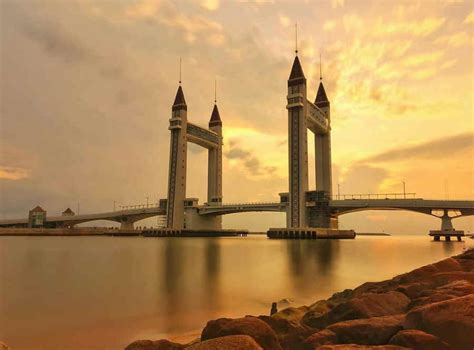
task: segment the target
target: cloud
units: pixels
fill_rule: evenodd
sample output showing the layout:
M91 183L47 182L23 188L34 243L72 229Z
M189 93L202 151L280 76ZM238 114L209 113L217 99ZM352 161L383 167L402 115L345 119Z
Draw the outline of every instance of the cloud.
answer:
M360 162L367 163L376 163L400 161L406 161L413 162L414 160L429 159L440 159L452 157L454 153L459 153L463 151L474 147L474 132L469 132L456 135L453 135L419 144L410 146L397 148L380 153L364 159Z
M243 165L246 171L252 176L271 176L276 172L277 168L272 166L265 166L256 155L248 150L242 148L237 145L237 141L235 139L229 141L229 145L230 149L224 153L228 160L237 160L239 165Z
M184 34L185 40L189 43L195 43L198 38L204 38L209 43L214 46L220 46L224 43L226 38L221 24L204 16L195 14L188 14L181 11L177 7L173 2L166 2L155 0L143 0L125 8L124 12L126 17L136 20L142 20L148 23L156 23L163 24L170 28L176 28ZM201 1L199 4L209 10L213 10L217 9L219 5L219 1L213 0L208 1Z
M285 28L289 27L291 23L291 19L289 17L282 14L279 14L279 21L281 25Z
M470 44L471 42L471 38L466 32L462 31L456 33L442 36L435 40L435 43L438 44L453 48L455 48Z
M388 171L382 168L366 164L354 164L341 174L340 180L342 193L347 194L359 194L376 193L379 191L382 184L389 176Z
M344 7L345 3L345 0L331 0L331 4L333 8Z
M28 169L16 167L0 166L0 180L19 180L27 178L30 176L30 170Z
M84 62L96 59L95 53L85 46L81 40L58 25L54 25L50 23L41 22L36 24L27 24L23 26L23 32L31 39L37 42L44 50L50 54L60 58L68 63L77 62Z
M373 30L373 34L376 36L409 35L423 37L427 36L433 33L442 27L442 25L446 22L446 18L436 17L431 17L420 20L410 20L388 21L384 19L380 18L376 24Z
M467 24L471 24L474 23L474 11L473 11L467 16L466 17L463 23Z
M336 21L334 20L328 20L330 21L325 21L323 25L323 31L332 31L336 26Z
M218 9L220 5L220 0L200 0L200 6L210 11L214 11Z
M425 65L429 63L435 63L439 61L444 55L444 51L435 51L437 52L432 52L413 55L409 56L405 59L404 58L403 64L408 67L413 67L423 65Z

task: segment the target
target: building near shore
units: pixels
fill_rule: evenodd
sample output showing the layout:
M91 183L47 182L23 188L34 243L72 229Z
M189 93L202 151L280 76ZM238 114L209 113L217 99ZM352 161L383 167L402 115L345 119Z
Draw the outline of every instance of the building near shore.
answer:
M28 220L28 226L29 228L33 228L44 227L46 222L47 212L42 208L39 205L29 211Z

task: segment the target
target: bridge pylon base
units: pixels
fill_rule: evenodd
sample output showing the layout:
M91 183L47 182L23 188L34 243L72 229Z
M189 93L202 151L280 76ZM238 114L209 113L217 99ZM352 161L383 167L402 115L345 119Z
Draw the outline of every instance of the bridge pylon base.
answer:
M352 239L356 237L356 234L354 230L344 230L328 228L311 228L270 228L267 232L267 237L273 239Z
M222 230L222 215L200 215L198 212L198 208L194 207L186 207L185 210L185 228L189 230Z

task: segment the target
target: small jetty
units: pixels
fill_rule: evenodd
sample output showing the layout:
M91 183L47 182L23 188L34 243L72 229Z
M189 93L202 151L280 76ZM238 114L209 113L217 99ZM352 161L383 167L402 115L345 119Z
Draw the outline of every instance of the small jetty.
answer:
M458 242L459 241L462 241L462 237L465 236L464 231L460 230L431 230L428 235L434 237L434 241L441 241L441 237L444 237L445 241L449 242L450 240L451 242L451 238L456 238Z

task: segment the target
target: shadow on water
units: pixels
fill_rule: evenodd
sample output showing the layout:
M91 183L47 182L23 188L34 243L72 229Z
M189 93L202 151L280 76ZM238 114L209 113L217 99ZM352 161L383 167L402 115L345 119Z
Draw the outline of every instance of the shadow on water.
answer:
M219 241L215 239L193 239L187 242L173 238L166 239L162 270L164 293L156 292L164 298L162 302L165 319L163 326L163 331L172 333L177 331L176 325L181 325L186 328L182 318L184 314L190 314L218 309L220 304L219 299L220 266L221 258ZM194 250L196 260L189 259L189 242ZM202 255L204 261L199 261ZM190 294L194 297L189 298Z
M448 255L454 255L455 249L455 245L459 242L445 241L443 242L441 242L442 243L444 252ZM440 242L436 242L436 243L440 243Z
M314 284L324 281L333 271L339 255L339 241L335 240L287 240L287 252L289 271L294 288L303 291L310 291L314 289Z

